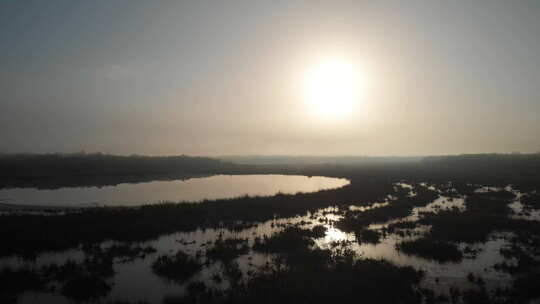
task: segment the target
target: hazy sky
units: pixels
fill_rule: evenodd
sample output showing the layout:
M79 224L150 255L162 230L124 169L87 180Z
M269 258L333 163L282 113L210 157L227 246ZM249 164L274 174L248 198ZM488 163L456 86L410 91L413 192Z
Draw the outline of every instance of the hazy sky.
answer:
M82 150L126 154L180 154L219 155L223 154L396 155L419 155L487 152L540 152L540 1L292 1L148 1L144 0L68 1L43 1L5 0L0 2L0 152L74 152ZM365 78L360 101L347 115L331 118L316 115L305 100L302 88L308 69L329 57L338 57L354 65Z

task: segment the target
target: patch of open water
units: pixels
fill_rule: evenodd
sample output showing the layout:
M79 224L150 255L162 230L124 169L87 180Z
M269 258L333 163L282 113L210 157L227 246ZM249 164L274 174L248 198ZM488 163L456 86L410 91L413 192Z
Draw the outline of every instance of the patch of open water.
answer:
M319 248L335 250L344 246L353 250L361 257L367 258L384 259L401 266L412 266L426 272L422 285L438 292L447 293L450 287L468 288L473 284L466 279L467 274L472 273L483 278L489 290L509 284L511 277L506 273L497 270L492 266L505 260L499 250L508 244L507 235L500 233L493 233L486 243L471 245L479 252L473 257L466 257L458 263L443 263L403 253L395 247L399 242L415 239L430 228L423 227L415 228L417 232L406 236L395 233L389 233L376 244L358 242L354 234L341 231L333 223L343 217L338 207L329 207L307 215L290 218L277 218L240 231L231 231L227 229L199 229L195 231L169 234L141 244L145 246L149 245L157 249L156 253L126 263L115 263L114 268L116 273L112 280L113 288L108 298L115 300L144 301L151 303L160 303L164 296L176 296L185 294L187 284L194 281L204 281L208 286L218 288L227 288L228 284L226 280L219 282L212 281L212 276L220 272L223 265L219 262L208 264L198 273L182 284L173 283L153 274L151 265L158 255L173 253L180 249L193 256L203 256L206 248L211 247L216 240L233 238L246 239L251 247L257 238L271 235L283 230L285 226L296 224L303 228L311 228L317 225L324 225L327 229L325 236L314 241ZM410 216L396 220L369 225L369 229L380 230L393 223L405 221L417 221L423 213L432 213L456 208L461 211L465 210L465 197L441 197L422 207L415 207ZM23 266L36 267L53 263L60 264L68 260L81 261L85 254L80 250L70 250L62 253L44 253L32 262L13 257L0 259L0 268L7 266L14 267ZM248 254L242 255L236 259L245 278L252 271L272 262L273 255L257 253L250 250ZM55 294L28 292L19 297L19 303L71 303L68 299ZM357 206L351 205L348 209L362 212L374 208L381 208L392 203L391 199L368 206ZM515 211L513 217L524 217L517 214L523 213L518 194L516 200L509 206ZM530 220L540 220L539 210L535 210L526 217ZM102 247L110 246L115 242L105 242ZM460 248L464 248L466 244L459 244Z

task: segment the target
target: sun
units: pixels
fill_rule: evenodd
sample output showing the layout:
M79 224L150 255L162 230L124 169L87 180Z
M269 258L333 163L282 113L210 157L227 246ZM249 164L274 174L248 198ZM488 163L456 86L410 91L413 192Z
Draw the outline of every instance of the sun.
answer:
M363 88L363 80L357 67L353 64L341 58L331 58L322 61L309 68L305 74L304 83L304 98L310 109L316 114L322 117L329 118L340 118L352 112L360 101Z

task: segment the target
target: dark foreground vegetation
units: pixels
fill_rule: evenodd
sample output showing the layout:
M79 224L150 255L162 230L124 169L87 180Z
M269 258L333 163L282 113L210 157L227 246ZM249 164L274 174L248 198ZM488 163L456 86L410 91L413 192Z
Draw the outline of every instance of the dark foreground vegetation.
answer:
M258 222L270 220L276 217L291 217L332 205L337 201L363 201L368 202L384 198L392 189L392 184L374 182L363 185L368 188L345 187L335 190L320 191L316 193L289 195L278 195L270 197L244 197L232 199L179 204L170 203L144 206L139 208L92 208L65 215L11 215L2 217L0 223L0 236L6 245L0 248L0 256L6 256L15 254L30 258L43 251L58 251L76 247L82 244L100 243L106 240L133 241L143 241L158 237L160 235L180 231L190 231L200 228L209 228L224 227L237 230L251 226Z
M397 245L397 248L402 251L409 254L418 255L425 258L435 260L441 262L458 262L462 260L463 256L462 252L458 248L456 244L432 239L432 238L425 237L410 241L401 243Z
M143 258L156 251L151 247L143 247L125 243L104 248L97 246L85 246L81 249L85 252L85 259L80 262L69 260L62 265L52 264L43 267L23 268L17 269L5 268L0 273L0 303L16 303L18 295L26 291L45 292L56 292L59 285L58 292L64 296L77 302L86 302L92 300L97 300L107 295L111 289L109 281L115 274L114 261L121 263Z
M352 182L343 188L312 193L266 197L246 197L197 203L148 205L136 208L94 208L77 210L66 214L30 215L4 215L0 217L0 257L18 256L31 261L44 252L57 252L77 248L84 252L84 260L40 267L11 267L0 270L0 303L15 302L23 292L39 292L60 294L76 302L99 301L105 299L114 287L112 283L116 264L149 259L154 274L173 284L186 285L186 295L164 297L163 303L349 303L361 301L368 303L525 303L540 297L540 221L516 216L510 204L518 199L513 191L521 191L522 215L538 211L540 184L540 157L536 155L484 155L429 158L422 161L386 164L336 165L239 166L204 160L205 164L217 165L219 173L287 173L344 177ZM449 291L432 290L421 284L426 277L424 272L409 266L401 267L384 260L364 258L348 248L349 240L324 250L315 243L327 234L329 226L353 234L356 244L379 244L390 235L403 237L396 245L400 252L436 262L451 264L474 258L481 249L475 249L498 234L504 235L505 244L499 252L506 260L491 267L512 277L510 283L503 288L489 289L481 275L471 274L463 278L471 284L470 288L451 287ZM196 254L181 250L160 254L143 242L176 232L215 228L219 231L240 231L266 221L305 216L316 219L315 213L332 206L337 217L312 226L307 222L282 227L275 233L249 241L240 237L219 238L197 249ZM415 209L426 206L441 196L451 199L463 199L463 209L454 208L416 214L416 220L409 219ZM46 183L56 177L32 175L27 173L18 175L3 174L3 185ZM254 254L266 255L271 261L246 273L239 264L239 259ZM198 280L196 274L210 265L221 265L220 272L212 275L210 281ZM224 289L211 284L226 282ZM144 174L135 170L122 174ZM364 209L353 209L350 205L368 207ZM102 246L105 241L115 241L112 245ZM400 186L404 180L411 186ZM165 162L164 171L172 163ZM512 184L512 191L504 188ZM491 186L482 192L482 186Z
M227 261L222 275L230 281L230 288L220 290L211 288L201 281L192 281L188 286L189 294L182 297L166 297L162 303L296 303L300 302L317 303L326 303L330 301L340 303L356 303L358 294L368 303L418 303L426 296L417 288L424 273L409 267L397 267L383 260L361 259L349 250L333 251L314 248L311 237L321 235L321 230L317 228L307 230L296 227L288 227L283 231L254 245L253 250L277 254L274 262L245 277L235 262ZM50 282L58 282L62 286L60 292L65 296L75 301L86 301L95 300L107 294L111 287L106 280L115 274L111 264L116 250L94 250L88 252L90 256L81 263L69 262L61 266L54 265L37 269L4 270L0 273L1 299L7 302L15 302L16 295L23 291L45 291L51 288ZM159 276L175 282L184 282L203 267L201 260L179 251L171 255L157 257L152 266L154 272Z
M320 233L314 230L307 230L289 226L282 232L257 244L253 249L277 254L275 263L270 264L245 279L240 276L232 277L231 288L219 291L206 287L204 283L191 283L192 290L189 295L177 298L167 298L163 303L324 303L357 303L360 294L364 303L418 303L424 296L417 288L423 274L410 267L398 267L382 260L360 259L351 251L346 250L335 252L312 247L311 237Z

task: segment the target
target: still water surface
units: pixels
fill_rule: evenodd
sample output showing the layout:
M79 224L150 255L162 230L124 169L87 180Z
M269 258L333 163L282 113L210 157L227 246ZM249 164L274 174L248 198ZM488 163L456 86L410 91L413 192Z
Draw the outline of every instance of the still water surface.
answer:
M299 192L313 192L321 190L338 188L349 184L348 180L341 178L333 178L317 176L311 177L296 175L220 175L182 180L162 181L157 181L141 183L125 183L114 186L96 187L78 187L49 190L29 188L0 189L0 203L18 205L78 207L93 206L133 206L166 201L173 202L188 202L201 201L205 199L217 199L238 197L243 195L258 196L266 196L273 195L279 192L286 194L293 194Z
M105 298L109 300L145 301L149 303L161 303L166 296L181 296L187 294L187 285L192 282L202 281L211 288L222 289L229 287L227 280L218 283L212 280L212 275L222 272L223 263L219 262L207 263L201 271L182 284L172 282L156 275L152 271L152 263L162 254L172 254L179 249L194 257L201 253L204 260L204 252L219 239L246 239L251 247L256 239L272 235L283 230L286 225L299 225L303 228L310 229L316 225L323 225L328 229L325 236L315 240L315 246L325 249L335 250L341 248L349 248L358 254L360 258L384 259L396 265L413 267L425 271L425 276L420 286L447 294L450 287L470 288L472 283L466 278L469 273L482 276L488 289L493 290L507 286L512 281L509 275L494 268L495 264L505 261L500 250L509 244L506 236L500 233L493 233L487 242L473 245L480 252L476 255L466 256L462 261L442 263L397 251L396 244L408 240L417 238L430 230L425 227L417 227L419 234L413 235L385 234L380 243L374 244L358 241L354 233L347 233L334 226L334 221L339 220L342 216L337 207L328 207L306 215L287 218L276 218L239 231L232 231L225 228L211 229L198 229L194 231L167 234L140 244L142 246L152 246L157 252L141 258L126 262L116 261L114 265L115 275L109 280L113 289ZM80 248L59 252L52 252L39 255L35 261L30 261L14 256L0 259L0 268L7 266L15 268L21 267L36 268L53 263L62 264L69 260L80 262L84 260L86 254ZM415 207L409 216L397 220L400 221L418 221L422 213L435 213L445 210L456 209L462 211L466 209L465 197L448 197L441 194L439 198L420 207ZM263 254L250 250L247 254L241 255L235 260L239 265L244 278L249 278L249 271L255 271L268 263L272 263L273 254ZM56 292L27 292L19 297L19 303L69 304L74 302ZM350 210L364 211L375 208L382 208L395 202L389 197L386 201L371 204L349 205ZM369 229L381 231L396 220L369 225ZM518 197L510 206L515 213L519 213L522 207ZM104 248L116 243L109 241L100 245ZM403 188L414 189L405 184L400 184Z

